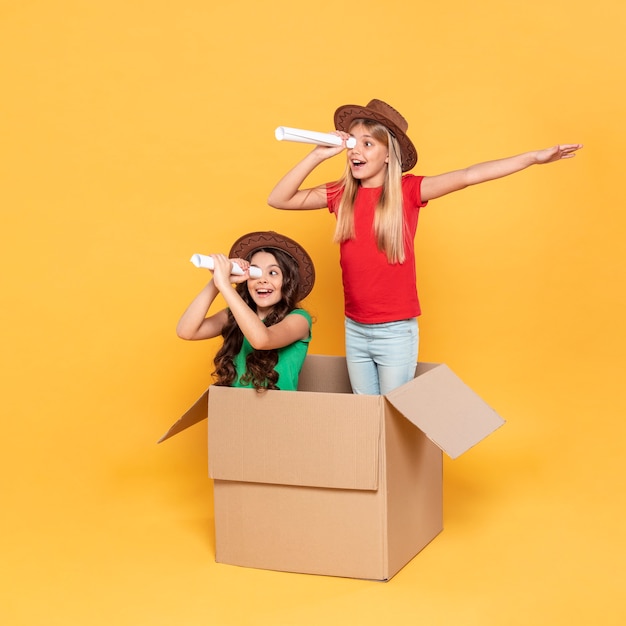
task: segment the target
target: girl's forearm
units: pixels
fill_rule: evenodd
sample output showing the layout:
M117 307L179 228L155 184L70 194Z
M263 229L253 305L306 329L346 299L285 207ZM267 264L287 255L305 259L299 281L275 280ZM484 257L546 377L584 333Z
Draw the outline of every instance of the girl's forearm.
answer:
M315 200L312 196L315 196L315 190L299 190L306 179L319 164L325 160L316 150L313 150L281 179L270 193L267 201L270 206L279 209L309 209L320 208L325 205L319 205L319 200Z
M176 330L178 336L189 340L197 338L198 331L203 324L210 307L217 295L218 291L212 279L194 299L187 308L179 320Z
M268 342L270 335L268 329L260 318L231 286L230 290L226 288L222 290L222 294L241 331L253 348L261 350L269 349Z
M466 168L465 172L466 182L467 186L473 185L504 177L522 170L540 162L537 159L537 151L533 151L524 153L514 156L476 164Z

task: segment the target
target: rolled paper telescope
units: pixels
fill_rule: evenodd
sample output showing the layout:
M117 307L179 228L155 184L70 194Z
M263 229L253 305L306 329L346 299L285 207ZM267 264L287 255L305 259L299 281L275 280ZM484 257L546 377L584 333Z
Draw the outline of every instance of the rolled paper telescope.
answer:
M342 145L342 139L339 137L330 133L325 133L280 126L275 129L276 139L280 141L284 140L287 141L313 144L329 146L338 146ZM348 148L353 148L356 144L356 139L351 137L345 141Z
M212 270L214 269L214 261L211 256L199 254L194 254L189 261L196 267ZM262 275L262 270L252 265L249 269L250 278L260 278ZM231 270L231 274L236 275L243 275L244 273L240 266L233 261Z

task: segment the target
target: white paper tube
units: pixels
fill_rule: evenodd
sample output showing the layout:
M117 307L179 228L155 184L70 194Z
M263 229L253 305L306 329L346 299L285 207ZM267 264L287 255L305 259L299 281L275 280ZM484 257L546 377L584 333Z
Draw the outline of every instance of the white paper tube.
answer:
M325 133L280 126L275 129L275 138L280 141L284 140L287 141L305 143L329 146L338 146L342 145L342 139L339 137L330 133ZM347 148L353 148L356 144L356 138L350 137L346 142Z
M214 261L212 257L208 255L194 254L189 261L196 267L212 270L214 269ZM249 270L250 277L255 278L261 277L262 273L261 269L257 267L251 266ZM231 274L236 275L243 275L243 271L237 263L232 262Z

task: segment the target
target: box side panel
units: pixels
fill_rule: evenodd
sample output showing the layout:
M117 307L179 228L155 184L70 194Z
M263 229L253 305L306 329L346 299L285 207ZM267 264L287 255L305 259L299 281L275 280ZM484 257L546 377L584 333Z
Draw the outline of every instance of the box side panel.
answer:
M223 563L272 570L379 580L386 578L381 547L381 514L382 498L377 492L299 487L235 482L216 480L214 484L214 496L216 539L216 560Z
M299 376L298 387L298 391L306 391L332 393L352 393L345 358L337 356L317 355L307 355Z
M392 407L388 405L384 429L386 465L385 481L387 486L387 541L389 578L396 573L443 530L443 489L442 466L443 456L441 450L418 429Z
M209 456L211 477L216 479L276 484L355 489L377 489L378 461L381 421L380 407L383 399L379 397L303 392L269 391L261 394L253 390L224 387L213 387L209 399Z

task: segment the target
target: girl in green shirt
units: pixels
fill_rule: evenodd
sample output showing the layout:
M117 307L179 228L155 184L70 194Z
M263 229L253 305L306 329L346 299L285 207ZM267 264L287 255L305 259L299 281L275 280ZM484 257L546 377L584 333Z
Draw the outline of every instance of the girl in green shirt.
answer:
M214 266L212 278L186 309L177 325L177 336L187 340L209 339L221 335L223 343L214 360L216 385L252 387L258 390L273 389L296 390L299 373L305 358L311 336L311 316L297 304L312 291L315 278L314 264L306 251L295 241L272 231L249 233L239 238L232 247L228 257L220 254L213 255ZM219 292L228 306L208 316L209 310ZM251 278L249 270L252 265L262 270L260 278ZM244 271L242 275L231 274L233 261Z

